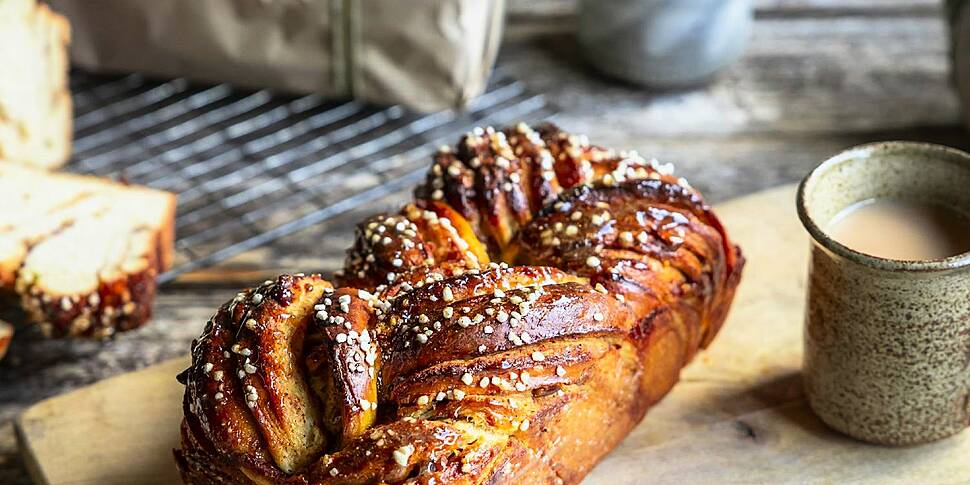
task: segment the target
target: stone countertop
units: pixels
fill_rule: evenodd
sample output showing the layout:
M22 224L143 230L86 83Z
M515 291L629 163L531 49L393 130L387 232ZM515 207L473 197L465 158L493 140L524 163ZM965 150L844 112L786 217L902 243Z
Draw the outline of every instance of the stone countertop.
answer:
M797 180L825 158L849 146L877 140L922 140L970 149L970 135L959 124L959 104L950 83L945 28L937 2L928 0L757 0L753 38L744 56L708 86L679 91L652 91L612 80L591 71L583 62L574 35L576 23L575 3L567 0L513 1L510 6L509 25L497 69L526 83L561 109L557 122L569 131L587 134L594 143L627 149L677 165L677 170L714 202ZM351 225L364 215L397 206L408 194L396 194L237 258L203 274L161 288L152 324L106 343L48 341L31 329L19 328L9 354L0 364L0 484L29 484L26 469L18 453L10 420L31 403L116 374L140 368L185 353L213 310L240 287L274 273L289 271L334 271L351 239Z

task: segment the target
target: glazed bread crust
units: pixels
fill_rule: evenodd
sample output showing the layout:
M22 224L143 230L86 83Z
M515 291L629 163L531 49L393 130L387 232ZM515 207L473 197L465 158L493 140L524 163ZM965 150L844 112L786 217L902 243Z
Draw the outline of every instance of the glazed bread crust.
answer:
M174 453L186 484L240 483L465 483L576 483L640 421L646 411L675 385L682 367L718 333L739 280L744 260L699 194L659 164L597 147L548 125L537 130L521 125L504 131L481 128L465 136L456 149L440 149L415 201L396 214L375 216L362 223L335 287L317 275L285 275L239 294L216 312L192 347L192 364L179 378L185 385L182 448Z

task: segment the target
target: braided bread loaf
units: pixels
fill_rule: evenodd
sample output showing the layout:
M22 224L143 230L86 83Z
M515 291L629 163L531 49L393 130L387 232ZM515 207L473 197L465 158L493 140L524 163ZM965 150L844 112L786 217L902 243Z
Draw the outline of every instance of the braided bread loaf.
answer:
M181 450L175 453L185 483L349 483L576 483L637 424L648 408L668 392L691 357L711 340L724 322L744 261L700 196L662 166L597 147L549 126L534 130L522 124L506 131L479 129L464 136L457 149L439 149L425 186L418 189L416 201L394 215L376 216L362 223L336 287L317 275L285 275L239 294L216 313L192 348L192 365L179 378L186 386Z

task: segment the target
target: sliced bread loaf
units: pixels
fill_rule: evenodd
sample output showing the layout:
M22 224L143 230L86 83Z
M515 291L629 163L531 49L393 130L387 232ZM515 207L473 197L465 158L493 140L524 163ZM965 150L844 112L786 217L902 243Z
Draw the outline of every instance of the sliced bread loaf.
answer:
M166 192L121 184L100 178L67 174L52 174L0 162L0 289L15 293L32 321L41 325L47 334L105 338L116 332L138 327L149 318L156 287L155 277L171 265L173 254L175 195Z
M70 36L70 28L67 20L36 0L1 0L0 5L0 65L5 66L0 79L0 158L10 161L48 169L60 166L69 158L71 144L72 110L67 76L68 72L67 46Z

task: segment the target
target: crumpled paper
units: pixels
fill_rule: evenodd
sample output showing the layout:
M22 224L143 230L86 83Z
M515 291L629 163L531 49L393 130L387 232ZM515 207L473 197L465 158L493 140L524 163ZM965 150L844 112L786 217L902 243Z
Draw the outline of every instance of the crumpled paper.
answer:
M500 43L505 0L420 0L397 2L382 0L51 0L52 7L68 16L73 26L72 59L75 65L94 71L138 72L167 77L180 77L295 93L318 93L328 97L350 97L380 104L400 104L423 111L463 106L484 90Z

